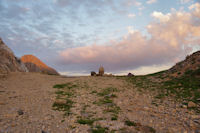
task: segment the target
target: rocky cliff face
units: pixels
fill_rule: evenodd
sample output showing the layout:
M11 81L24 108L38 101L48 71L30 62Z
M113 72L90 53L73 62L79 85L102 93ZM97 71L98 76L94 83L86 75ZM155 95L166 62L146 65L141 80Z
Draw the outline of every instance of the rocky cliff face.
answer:
M169 73L175 76L180 76L184 74L185 72L193 70L193 71L199 69L200 69L200 51L198 51L186 57L186 59L178 63L170 69L168 70L168 74Z
M60 74L55 70L52 68L48 66L36 57L32 55L25 55L21 57L21 61L24 63L27 68L28 68L29 72L39 72L47 74L58 75Z
M13 52L12 52L10 48L8 48L2 40L0 37L0 74L8 74L10 72L26 72L28 71L24 64L17 57L16 58Z

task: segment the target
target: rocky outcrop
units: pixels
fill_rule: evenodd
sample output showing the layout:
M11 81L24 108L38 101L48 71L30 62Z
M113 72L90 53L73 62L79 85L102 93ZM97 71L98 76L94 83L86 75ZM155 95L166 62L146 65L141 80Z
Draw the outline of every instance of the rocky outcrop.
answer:
M193 70L196 70L200 68L200 51L198 51L186 57L186 59L178 63L166 72L168 72L168 73L173 75L174 76L180 76L184 74L185 72Z
M21 61L23 62L30 72L39 72L52 75L59 75L59 73L55 70L52 68L48 66L36 57L32 55L25 55L21 57Z
M99 76L103 76L104 74L104 68L101 66L99 69Z
M131 73L130 74L129 72L127 76L129 77L133 77L135 75Z
M22 63L24 62L19 61L21 60L16 57L15 56L11 49L6 46L4 42L3 42L1 38L0 39L0 74L8 74L10 72L26 72L28 71L24 64Z

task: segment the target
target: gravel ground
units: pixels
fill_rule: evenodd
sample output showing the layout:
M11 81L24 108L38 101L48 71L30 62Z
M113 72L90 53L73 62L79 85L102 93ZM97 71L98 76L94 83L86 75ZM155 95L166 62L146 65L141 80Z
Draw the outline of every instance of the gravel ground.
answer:
M153 94L149 93L143 93L134 88L133 86L124 80L114 77L72 77L70 78L59 76L46 75L34 73L12 73L6 77L0 78L0 133L25 133L23 132L32 133L77 133L98 132L96 133L111 132L122 133L147 132L170 133L189 132L194 133L192 132L200 133L200 116L193 111L186 109L188 108L181 107L181 105L170 100L166 100L162 103L152 104L153 98ZM63 115L67 112L51 107L56 103L60 105L66 105L63 107L70 107L68 111L69 115ZM64 88L53 88L54 85L59 84L67 84ZM66 99L70 100L72 105L68 106L65 102Z

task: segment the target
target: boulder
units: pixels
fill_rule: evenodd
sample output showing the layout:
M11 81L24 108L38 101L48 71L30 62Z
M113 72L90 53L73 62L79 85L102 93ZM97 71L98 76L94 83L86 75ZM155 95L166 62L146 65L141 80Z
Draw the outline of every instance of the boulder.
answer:
M133 77L134 75L132 73L128 73L127 77L128 76L129 77Z
M91 74L91 76L96 76L96 72L92 71Z

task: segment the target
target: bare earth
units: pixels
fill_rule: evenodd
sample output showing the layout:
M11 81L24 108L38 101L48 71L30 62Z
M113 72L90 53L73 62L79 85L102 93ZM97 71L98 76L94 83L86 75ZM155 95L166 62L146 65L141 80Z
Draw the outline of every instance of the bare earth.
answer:
M124 80L114 77L86 77L68 78L59 76L55 76L32 73L12 73L5 78L0 78L0 133L8 132L9 133L39 133L43 132L50 133L83 133L92 132L96 133L111 132L121 133L150 132L167 133L196 132L200 132L200 116L193 111L183 107L179 104L169 100L164 101L162 104L152 104L153 98L153 94L149 93L142 93L136 89L130 84ZM69 115L64 115L64 111L55 110L52 106L56 101L62 103L62 100L66 98L66 96L57 94L55 92L60 90L52 87L56 84L63 84L66 83L70 83L75 86L70 90L70 100L74 102L70 110ZM84 123L84 120L92 120L92 122ZM112 89L104 95L108 88ZM67 92L67 89L61 89L62 91Z

